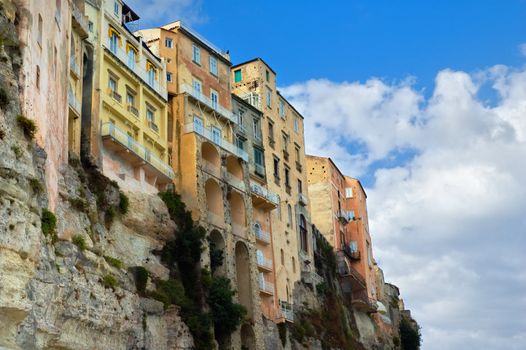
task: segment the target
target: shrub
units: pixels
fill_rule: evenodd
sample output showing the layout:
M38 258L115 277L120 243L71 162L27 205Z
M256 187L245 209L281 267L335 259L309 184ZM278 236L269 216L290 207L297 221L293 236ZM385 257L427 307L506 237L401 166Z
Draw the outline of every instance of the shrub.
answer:
M81 251L84 251L86 248L86 243L84 237L81 235L75 235L72 239L72 243L76 245Z
M406 317L403 317L401 321L399 326L401 347L404 350L416 350L420 349L421 341L421 337L420 328L416 322L408 320Z
M110 207L106 209L105 214L105 220L106 226L110 226L114 219L115 219L116 213L114 208L112 207Z
M393 336L392 341L393 339L393 343L397 348L400 344L400 338L396 336Z
M108 274L103 277L103 284L105 288L110 288L114 290L117 285L117 279L112 274Z
M44 188L42 184L39 180L34 178L30 178L29 180L29 184L34 194L39 194L43 192L44 190Z
M112 266L120 269L121 267L122 269L123 265L122 261L116 258L115 258L108 256L104 256L105 260Z
M33 140L37 130L37 127L34 121L22 115L18 115L17 118L18 125L21 127L26 137Z
M145 295L146 287L148 279L149 273L145 268L141 266L138 266L134 268L134 273L136 289L140 295Z
M22 149L17 145L13 145L11 148L11 149L14 153L16 158L18 159L22 157L23 153Z
M88 205L87 201L81 198L69 198L68 200L72 206L73 207L77 209L79 211L84 212L88 211Z
M41 229L44 235L47 236L55 234L56 226L56 217L52 212L47 209L43 209L42 211L41 222Z
M10 101L9 102L9 97L7 93L4 88L0 88L0 108L4 109L4 108L8 106Z
M281 342L283 347L285 347L287 340L287 327L285 322L277 324L279 335Z
M211 314L214 325L215 334L220 339L231 334L242 322L246 314L246 309L241 305L233 301L233 297L235 294L231 287L229 278L219 277L213 279L207 300L211 310Z
M325 295L327 291L327 286L326 282L322 282L316 285L316 290L319 295Z
M121 214L124 215L128 212L129 206L129 199L121 190L119 193L120 197L119 204L119 209Z

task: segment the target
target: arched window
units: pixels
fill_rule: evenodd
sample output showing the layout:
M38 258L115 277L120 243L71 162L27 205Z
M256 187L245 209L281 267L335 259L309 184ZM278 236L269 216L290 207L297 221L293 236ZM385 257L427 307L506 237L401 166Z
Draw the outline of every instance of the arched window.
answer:
M299 224L300 234L300 242L301 248L303 252L308 253L308 235L306 219L302 213L300 216Z

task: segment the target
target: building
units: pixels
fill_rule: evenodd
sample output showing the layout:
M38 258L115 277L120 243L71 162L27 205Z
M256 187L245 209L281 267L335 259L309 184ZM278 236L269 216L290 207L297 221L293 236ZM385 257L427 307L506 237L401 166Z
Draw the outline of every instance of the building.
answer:
M343 175L342 173L330 158L307 155L308 186L309 196L311 204L311 213L312 221L334 248L337 253L339 275L343 290L352 296L352 303L355 308L367 312L376 312L376 281L370 236L368 232L367 210L365 201L366 197L365 192L359 181Z
M238 122L235 128L236 140L236 145L247 152L249 160L248 165L252 203L252 221L256 242L256 259L258 267L258 281L262 313L268 319L275 320L279 315L279 308L275 287L275 262L272 241L271 211L279 205L279 197L268 190L267 182L268 176L265 164L265 149L263 143L263 135L261 126L263 119L262 112L233 93L232 98L233 113L237 116Z
M90 44L87 40L88 22L84 14L84 0L67 1L61 0L50 1L30 0L17 1L19 17L17 26L22 57L20 77L22 113L28 118L34 120L37 126L36 143L44 149L47 155L45 166L45 179L49 202L49 207L53 210L58 200L58 189L59 169L68 162L68 151L78 155L80 151L81 119L88 121L91 117L88 109L83 108L82 95L86 85L91 81L93 70L83 64L91 58L89 48Z
M260 287L258 271L263 267L266 271L273 272L272 260L265 256L261 257L261 240L256 240L253 213L250 179L250 168L255 173L255 166L249 167L248 141L246 151L236 138L236 131L240 132L239 115L232 112L232 99L229 79L231 63L228 55L181 22L177 21L158 28L142 30L138 34L142 36L153 52L166 60L169 99L169 120L170 130L169 147L173 161L172 166L177 174L175 185L193 216L208 232L211 252L216 249L223 250L224 262L214 273L228 276L236 287L238 300L248 311L246 322L242 325L240 331L232 336L231 345L236 348L246 347L251 349L262 348L263 329L260 306ZM274 204L268 198L264 198L268 212ZM246 117L257 121L262 117L257 113L253 116L247 113ZM204 254L202 261L205 266L211 261L210 256ZM270 290L272 278L268 277L268 285L262 286ZM259 133L255 133L251 139L254 144ZM261 231L269 227L261 225ZM238 106L238 111L245 107ZM260 220L264 223L264 215Z
M87 1L86 12L89 18L90 37L95 43L95 67L96 75L93 82L92 103L95 117L91 123L90 140L102 138L101 156L103 173L111 179L116 181L122 189L153 193L164 188L173 182L175 175L169 163L166 75L165 63L150 51L147 45L130 31L129 25L140 18L129 6L119 0Z
M293 319L292 307L295 284L301 280L301 271L309 272L313 271L312 239L310 233L310 218L308 206L306 182L307 178L304 168L305 156L303 117L277 90L276 73L262 58L257 58L238 64L231 68L232 91L263 113L262 131L264 135L263 144L266 151L265 164L269 174L267 181L268 190L279 195L279 206L271 215L272 238L275 261L276 295L281 309L277 319L272 320L278 322Z

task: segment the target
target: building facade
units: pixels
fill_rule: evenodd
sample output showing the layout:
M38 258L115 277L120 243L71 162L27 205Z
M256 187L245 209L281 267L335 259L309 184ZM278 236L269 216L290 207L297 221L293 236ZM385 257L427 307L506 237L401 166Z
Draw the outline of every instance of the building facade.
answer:
M171 136L169 140L173 168L177 175L175 183L178 191L195 219L207 230L210 244L208 252L218 249L223 252L223 263L214 273L227 276L236 287L238 300L248 311L246 321L232 337L231 344L235 349L244 346L250 349L262 348L261 311L259 273L262 265L265 271L273 272L271 261L261 259L260 239L256 240L250 181L250 174L249 155L236 138L236 132L240 131L238 115L233 113L229 78L231 64L228 56L181 22L177 21L159 28L140 30L140 34L154 52L166 60L170 112L169 121ZM206 266L210 264L210 255L204 253L202 263ZM268 276L263 287L268 291L273 280ZM258 120L261 116L255 115L252 120ZM257 134L252 137L252 143L256 141ZM256 209L257 218L260 211ZM264 215L260 220L264 223Z
M90 36L95 44L95 58L94 63L96 74L93 85L92 96L94 114L99 117L92 120L90 138L101 138L102 144L100 149L103 173L126 190L153 192L163 189L174 181L175 175L169 163L166 73L164 62L150 51L146 44L129 30L129 25L140 18L129 6L119 0L88 1L86 8L89 21Z
M310 218L306 185L307 179L304 168L305 162L305 152L303 118L285 98L277 91L276 74L260 57L231 67L232 91L263 113L262 131L265 136L262 142L266 151L265 164L269 174L267 181L268 190L279 195L279 205L271 215L272 238L275 263L276 296L280 307L280 313L274 322L293 321L292 307L294 286L301 280L301 273L313 271L312 239L310 233Z
M46 187L48 191L49 206L53 211L58 197L58 189L59 169L68 162L68 152L70 151L78 155L80 151L81 118L90 120L90 115L83 112L82 99L83 90L93 74L92 70L84 65L90 53L87 47L91 44L87 41L88 23L84 13L84 0L67 1L61 0L50 1L28 0L16 0L20 15L17 26L22 57L20 77L22 114L36 123L38 129L34 140L46 151L45 176Z

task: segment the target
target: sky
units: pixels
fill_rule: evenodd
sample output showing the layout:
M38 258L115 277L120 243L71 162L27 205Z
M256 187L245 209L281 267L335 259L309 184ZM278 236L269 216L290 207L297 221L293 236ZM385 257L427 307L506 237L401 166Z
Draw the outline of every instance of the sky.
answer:
M383 269L387 280L399 286L406 305L423 328L423 350L525 350L526 344L526 0L395 0L261 1L129 0L130 4L143 16L139 26L146 27L181 19L218 46L229 51L234 64L258 56L264 58L278 74L279 89L304 115L307 153L331 157L344 173L362 179L368 195L368 207L375 258Z

